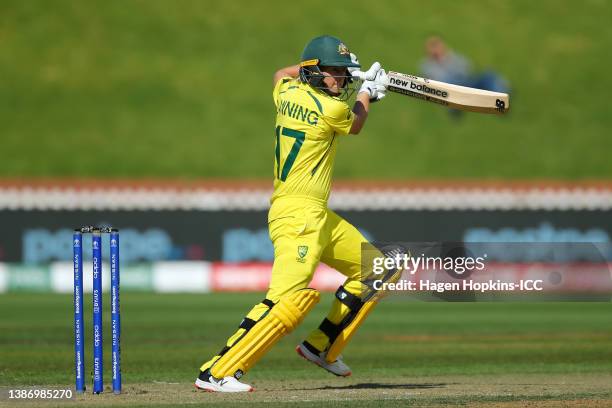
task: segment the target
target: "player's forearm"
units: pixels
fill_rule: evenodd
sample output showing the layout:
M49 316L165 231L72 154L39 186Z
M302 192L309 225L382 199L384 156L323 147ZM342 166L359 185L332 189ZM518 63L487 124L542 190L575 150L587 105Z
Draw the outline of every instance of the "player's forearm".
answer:
M294 65L282 68L275 72L273 79L273 83L276 84L281 78L286 77L290 77L295 78L299 76L299 72L300 66L299 64L295 65Z
M367 119L368 115L370 102L368 93L360 92L357 96L353 109L355 116L350 132L352 134L358 134L363 127Z

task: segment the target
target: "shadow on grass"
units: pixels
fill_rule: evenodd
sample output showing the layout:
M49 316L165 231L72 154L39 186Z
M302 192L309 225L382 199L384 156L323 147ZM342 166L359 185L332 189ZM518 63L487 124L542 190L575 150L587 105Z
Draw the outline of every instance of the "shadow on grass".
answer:
M404 389L408 390L415 389L424 389L441 388L445 387L450 384L444 383L430 383L414 384L412 383L404 384L374 383L358 383L360 384L355 384L340 386L329 386L310 388L303 388L300 390L340 390L363 389Z

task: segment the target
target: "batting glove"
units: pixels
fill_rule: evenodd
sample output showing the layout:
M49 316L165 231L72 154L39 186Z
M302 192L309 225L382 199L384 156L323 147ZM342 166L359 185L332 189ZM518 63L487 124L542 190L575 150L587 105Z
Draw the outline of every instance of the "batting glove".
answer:
M368 80L364 81L359 91L367 93L371 102L376 102L382 99L386 96L386 87L388 83L388 79L386 73L384 69L379 69L376 74L373 80Z
M376 77L376 76L381 69L381 65L379 62L375 62L368 70L364 72L357 69L352 71L351 74L354 78L359 79L365 81L373 81Z

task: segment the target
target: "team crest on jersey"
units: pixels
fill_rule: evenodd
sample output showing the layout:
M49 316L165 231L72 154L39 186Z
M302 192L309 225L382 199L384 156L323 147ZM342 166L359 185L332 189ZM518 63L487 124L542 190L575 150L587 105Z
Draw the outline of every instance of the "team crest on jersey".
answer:
M350 55L350 52L348 48L344 43L340 43L338 46L338 53L341 55Z
M308 246L304 245L300 245L299 247L298 245L298 255L299 257L295 259L299 262L304 263L305 263L305 257L307 254L308 250Z

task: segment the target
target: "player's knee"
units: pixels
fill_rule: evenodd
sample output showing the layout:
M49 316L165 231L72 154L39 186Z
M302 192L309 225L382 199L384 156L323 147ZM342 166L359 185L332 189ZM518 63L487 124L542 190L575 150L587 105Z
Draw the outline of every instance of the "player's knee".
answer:
M280 300L270 312L272 314L284 325L287 332L289 332L296 328L301 322L305 316L319 300L320 296L319 292L313 289L307 288L302 290L299 290L292 294L282 298Z

